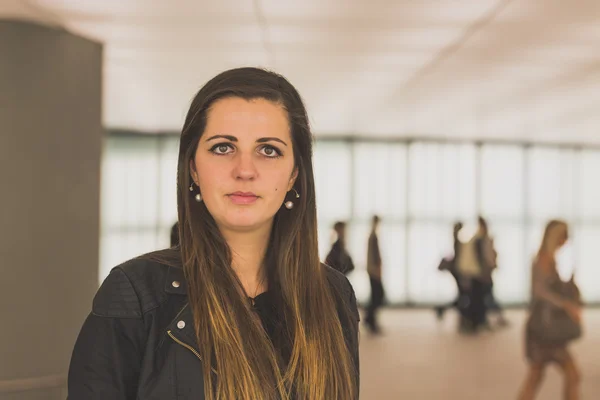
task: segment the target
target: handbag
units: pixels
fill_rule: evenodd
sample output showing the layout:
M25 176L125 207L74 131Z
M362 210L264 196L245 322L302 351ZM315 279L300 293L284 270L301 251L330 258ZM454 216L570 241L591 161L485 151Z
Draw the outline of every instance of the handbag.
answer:
M542 343L550 345L563 345L582 337L582 327L580 322L576 321L563 309L543 300L538 300L534 306L530 317L528 321L527 328L529 332L534 338ZM555 293L575 303L581 304L581 299L580 292L573 278L567 282L557 280L551 286L551 290Z

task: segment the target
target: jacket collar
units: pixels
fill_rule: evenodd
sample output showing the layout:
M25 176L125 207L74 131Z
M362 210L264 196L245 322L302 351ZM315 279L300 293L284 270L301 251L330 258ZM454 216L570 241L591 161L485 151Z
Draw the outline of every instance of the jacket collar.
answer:
M175 338L186 345L191 347L197 352L199 352L197 341L194 329L194 321L190 306L187 300L175 317L166 328L166 331L171 333ZM187 296L187 283L182 266L169 266L164 283L164 290L167 294L182 296Z
M167 331L187 345L192 347L197 352L199 352L194 326L194 321L190 306L187 302L167 327Z
M184 275L183 268L179 266L169 266L164 284L164 291L170 294L181 295L187 295L187 282Z

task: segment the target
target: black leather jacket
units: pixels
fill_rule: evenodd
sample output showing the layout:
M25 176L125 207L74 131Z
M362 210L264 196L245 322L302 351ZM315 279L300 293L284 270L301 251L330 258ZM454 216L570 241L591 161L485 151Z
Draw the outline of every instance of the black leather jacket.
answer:
M170 266L139 257L113 269L98 291L93 301L92 311L85 321L74 348L68 378L68 400L201 400L205 398L202 369L193 326L193 318L187 303L187 286L181 266ZM337 301L338 312L350 311L352 326L343 326L348 347L354 359L357 373L356 384L358 388L358 313L353 289L347 279L340 273L327 266L323 265ZM340 315L341 322L346 320Z

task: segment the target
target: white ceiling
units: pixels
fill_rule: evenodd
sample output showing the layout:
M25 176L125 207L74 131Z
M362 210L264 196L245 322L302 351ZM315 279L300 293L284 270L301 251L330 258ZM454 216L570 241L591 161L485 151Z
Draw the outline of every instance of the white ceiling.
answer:
M44 21L105 43L105 76L104 121L108 127L151 131L179 131L190 101L198 88L215 74L230 67L249 65L269 67L287 76L305 98L316 135L336 135L465 138L583 143L600 143L600 0L216 0L0 0L0 14Z

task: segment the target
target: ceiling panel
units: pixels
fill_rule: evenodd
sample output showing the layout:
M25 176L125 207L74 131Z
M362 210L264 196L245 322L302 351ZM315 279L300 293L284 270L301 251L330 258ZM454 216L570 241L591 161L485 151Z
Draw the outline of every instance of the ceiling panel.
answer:
M28 2L41 8L52 11L65 17L67 21L75 19L134 20L153 20L163 21L175 18L185 20L192 18L199 20L204 20L216 17L222 17L226 19L232 16L253 14L254 4L252 0L225 0L213 1L181 0L161 0L157 1L147 0L29 0Z
M138 0L6 0L0 4L0 15L18 16L61 25L74 32L105 43L104 121L107 126L155 131L179 130L191 98L199 87L218 72L235 66L252 65L272 68L288 77L306 100L315 134L324 135L466 138L600 143L600 118L596 110L600 91L600 0L486 0L470 1L442 0L229 0L216 2L205 0L146 1Z
M428 23L439 21L446 21L459 25L466 23L478 17L490 7L495 4L497 0L479 0L475 2L459 2L455 0L373 0L369 1L357 0L329 0L325 1L313 0L298 2L290 0L259 0L259 4L266 18L275 21L279 18L326 19L330 20L354 18L358 17L365 20L394 20L400 23L404 21L421 21Z

